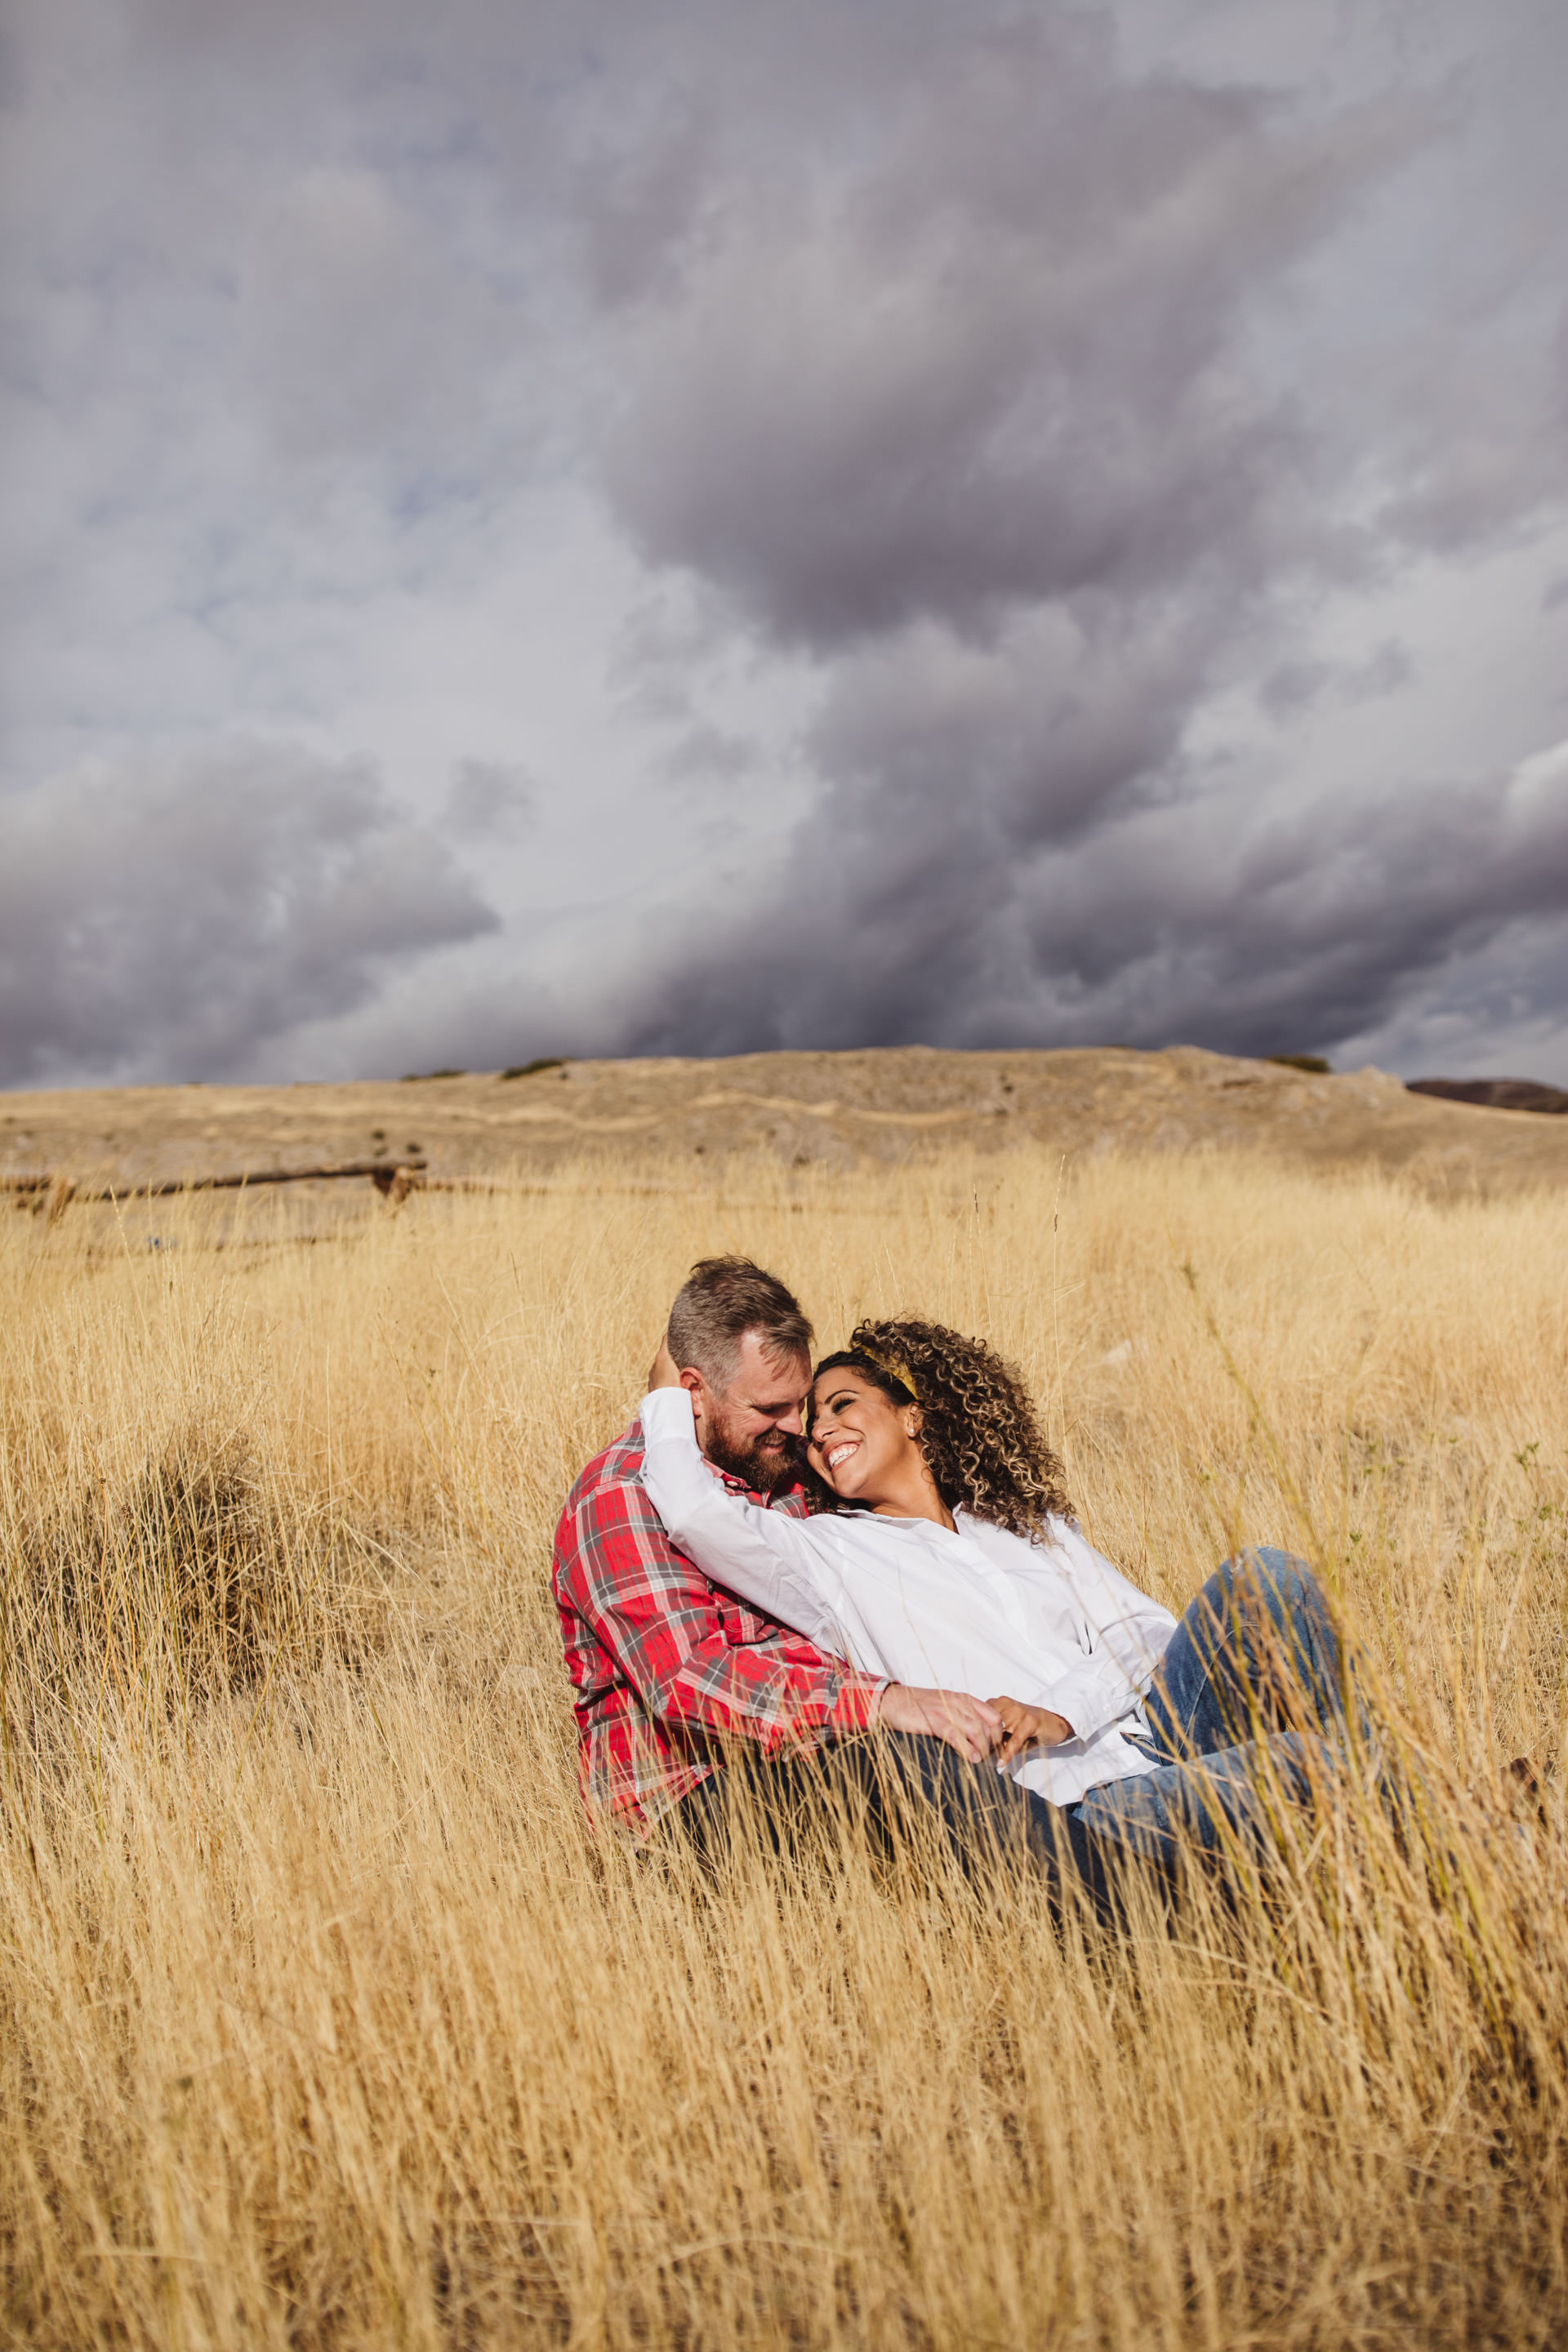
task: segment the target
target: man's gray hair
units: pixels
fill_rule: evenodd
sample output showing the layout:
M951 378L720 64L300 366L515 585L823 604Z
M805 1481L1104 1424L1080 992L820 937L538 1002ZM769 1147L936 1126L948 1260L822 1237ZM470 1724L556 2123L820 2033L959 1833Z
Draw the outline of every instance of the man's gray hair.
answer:
M721 1393L731 1385L738 1369L742 1341L748 1331L755 1331L768 1355L784 1358L810 1354L814 1328L792 1292L781 1282L745 1256L727 1255L698 1262L672 1303L667 1340L677 1369L696 1368L713 1391Z

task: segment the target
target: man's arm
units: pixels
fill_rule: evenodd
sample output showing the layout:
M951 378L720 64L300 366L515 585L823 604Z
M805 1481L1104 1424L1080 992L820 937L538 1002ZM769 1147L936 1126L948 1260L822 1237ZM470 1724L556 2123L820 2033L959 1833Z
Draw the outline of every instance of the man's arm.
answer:
M587 1496L574 1515L574 1545L557 1572L563 1589L651 1717L668 1725L753 1741L766 1752L826 1731L855 1732L875 1721L881 1684L819 1654L797 1637L784 1644L733 1643L707 1579L670 1542L644 1491L633 1485L614 1485Z

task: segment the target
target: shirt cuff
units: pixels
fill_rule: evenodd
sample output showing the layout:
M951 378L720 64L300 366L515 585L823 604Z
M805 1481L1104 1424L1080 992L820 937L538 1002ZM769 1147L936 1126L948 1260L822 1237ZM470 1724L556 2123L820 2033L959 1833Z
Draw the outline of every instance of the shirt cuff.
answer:
M1100 1672L1090 1665L1072 1670L1057 1682L1046 1705L1068 1721L1077 1738L1085 1741L1136 1710L1141 1694L1120 1668L1110 1667Z
M837 1736L849 1737L868 1729L876 1718L882 1692L889 1685L889 1678L851 1673L846 1675L839 1687L827 1720L828 1730Z
M638 1416L646 1443L695 1442L695 1418L690 1392L682 1386L659 1388L644 1396Z

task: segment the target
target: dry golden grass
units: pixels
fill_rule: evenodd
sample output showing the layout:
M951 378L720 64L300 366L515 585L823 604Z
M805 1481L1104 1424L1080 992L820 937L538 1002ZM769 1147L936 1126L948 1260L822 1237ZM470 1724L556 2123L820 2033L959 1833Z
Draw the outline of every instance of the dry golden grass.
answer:
M1562 1829L1510 1822L1500 1763L1562 1742L1568 1511L1568 1228L1551 1197L1439 1207L1384 1180L1312 1181L1244 1160L1104 1160L1061 1190L1052 1160L1024 1156L837 1176L753 1167L574 1177L543 1197L434 1197L312 1247L272 1237L267 1202L216 1252L200 1201L159 1212L172 1251L134 1253L87 1213L0 1227L4 1770L0 1870L0 2232L7 2341L174 2346L1548 2346L1567 2326L1568 1965ZM585 1832L547 1577L552 1524L569 1479L628 1418L667 1300L693 1255L748 1248L796 1285L828 1340L865 1309L916 1308L994 1337L1037 1385L1095 1540L1177 1608L1237 1535L1316 1547L1426 1754L1423 1820L1402 1846L1373 1810L1289 1859L1275 1903L1228 1920L1200 1899L1173 1939L1145 1925L1110 1953L1053 1936L1037 1890L808 1859L707 1886Z

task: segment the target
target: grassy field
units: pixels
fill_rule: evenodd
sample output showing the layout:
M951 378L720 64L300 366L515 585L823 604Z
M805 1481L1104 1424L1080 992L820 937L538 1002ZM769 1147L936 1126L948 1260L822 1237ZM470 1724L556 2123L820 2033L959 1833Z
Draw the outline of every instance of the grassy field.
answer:
M531 1195L434 1196L304 1246L263 1201L216 1232L200 1201L159 1204L160 1251L100 1211L0 1224L4 1800L0 1850L0 2331L49 2346L1547 2347L1568 2331L1568 1878L1561 1826L1510 1819L1503 1764L1562 1747L1568 1559L1568 1230L1558 1198L1438 1205L1384 1179L1314 1180L1240 1157L1099 1161L1064 1185L1050 1157L829 1174L748 1164L578 1172ZM551 1528L570 1478L630 1417L669 1295L696 1255L750 1250L796 1286L828 1345L864 1310L917 1309L994 1338L1037 1386L1092 1538L1175 1609L1237 1537L1286 1541L1316 1556L1368 1643L1397 1751L1420 1754L1421 1802L1397 1839L1375 1807L1351 1812L1283 1863L1276 1900L1231 1918L1199 1900L1174 1938L1146 1923L1111 1953L1053 1934L1037 1891L824 1858L707 1886L586 1833L548 1580Z

